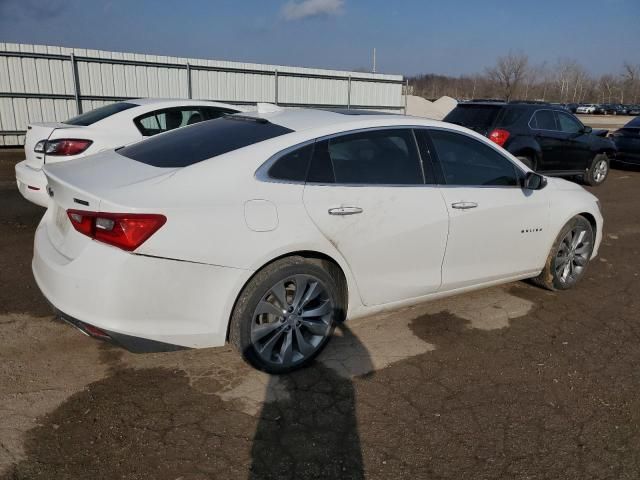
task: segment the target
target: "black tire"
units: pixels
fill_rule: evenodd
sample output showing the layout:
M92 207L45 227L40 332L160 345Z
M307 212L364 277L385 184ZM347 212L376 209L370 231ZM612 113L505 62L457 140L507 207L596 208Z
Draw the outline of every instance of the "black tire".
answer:
M534 159L533 159L528 156L520 156L520 155L515 157L519 160L532 170L535 171L536 167L536 163Z
M229 340L242 354L245 360L258 369L275 374L286 373L307 366L321 351L329 340L337 322L342 321L345 316L347 295L341 271L332 262L295 256L280 259L268 265L258 272L246 285L237 299L230 322ZM297 279L302 279L301 283L308 282L302 289L301 296L310 289L314 281L322 288L322 307L329 305L326 310L331 313L324 314L318 324L323 331L318 335L306 326L310 319L305 320L301 310L293 311L294 295L298 288ZM281 303L273 292L276 287L284 288L283 284L287 287L282 313L258 313L258 305L266 302L280 307ZM260 326L265 326L269 333L256 340ZM288 340L292 344L290 349L295 351L287 356L284 343ZM299 350L308 349L310 344L314 350L304 354ZM268 342L272 342L271 347L266 354ZM302 339L298 341L298 335L303 335ZM319 309L312 304L310 308Z
M565 290L573 287L585 274L593 249L595 238L593 228L588 220L581 215L577 215L568 222L560 231L550 251L542 271L538 276L532 279L533 283L541 287L551 290ZM574 249L571 255L567 255L567 237L572 231L585 232L584 236ZM565 258L572 263L569 267L570 272L565 279L563 275L566 267Z
M587 172L583 178L586 184L593 186L600 186L606 179L610 169L610 163L607 154L602 153L595 155Z

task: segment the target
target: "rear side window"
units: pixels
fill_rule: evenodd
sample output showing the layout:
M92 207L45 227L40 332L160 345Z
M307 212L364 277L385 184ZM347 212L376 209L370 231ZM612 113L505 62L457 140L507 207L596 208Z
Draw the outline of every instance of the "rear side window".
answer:
M316 143L313 162L308 181L330 183L332 172L336 183L347 184L389 185L424 184L420 161L412 131L407 129L384 129L343 135Z
M306 180L309 163L313 150L313 144L311 144L287 153L278 158L268 171L268 176L273 179L288 181L303 182Z
M166 133L118 150L119 154L129 158L155 167L166 168L184 167L214 157L272 138L292 132L290 129L259 119L229 116L213 120L201 122L191 126L170 131Z
M167 131L201 122L206 119L204 113L199 108L193 107L184 107L182 108L174 108L158 110L145 114L135 119L134 122L143 136L152 136Z
M537 110L534 114L531 119L530 124L531 128L541 130L551 130L553 131L558 130L556 123L554 111L550 110Z
M62 122L70 125L87 126L91 125L112 115L129 109L138 106L136 104L124 102L118 102L95 109L72 118Z
M502 107L497 105L462 104L458 106L444 118L444 121L460 125L471 128L480 128L484 129L492 127Z
M442 168L446 183L450 185L481 186L519 186L519 179L518 172L513 164L506 158L494 149L479 141L462 134L438 130L430 130L429 134L434 144L438 160Z

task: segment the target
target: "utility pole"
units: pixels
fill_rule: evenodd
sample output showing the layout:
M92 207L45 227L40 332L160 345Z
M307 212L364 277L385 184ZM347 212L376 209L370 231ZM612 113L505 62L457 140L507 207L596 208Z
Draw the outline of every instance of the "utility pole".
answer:
M373 51L373 64L372 73L376 73L376 49L374 46Z

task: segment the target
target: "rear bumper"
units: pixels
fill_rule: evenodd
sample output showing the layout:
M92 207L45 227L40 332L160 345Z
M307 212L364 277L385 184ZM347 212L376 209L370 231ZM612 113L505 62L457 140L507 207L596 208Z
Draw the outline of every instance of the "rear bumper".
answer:
M105 332L109 338L104 338L133 351L159 351L174 350L180 347L200 348L224 345L231 311L237 294L250 272L246 270L193 263L133 254L90 240L75 259L69 259L57 251L49 239L46 222L42 222L36 231L32 267L37 284L48 301L61 313L61 317L87 333L85 325L93 326Z
M20 192L24 198L40 206L48 207L49 198L46 191L47 180L42 170L37 170L27 165L25 160L15 165L16 179L17 185Z
M640 151L636 152L618 151L615 157L615 161L621 163L635 165L640 165Z

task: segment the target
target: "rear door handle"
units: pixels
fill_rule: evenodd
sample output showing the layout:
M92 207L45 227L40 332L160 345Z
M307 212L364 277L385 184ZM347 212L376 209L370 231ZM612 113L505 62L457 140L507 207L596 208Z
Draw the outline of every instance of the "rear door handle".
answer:
M331 215L337 215L341 216L359 214L363 212L363 208L352 206L346 206L344 207L337 207L329 209L328 212Z
M463 210L470 209L478 207L478 204L474 202L457 202L450 205L455 209L461 209Z

